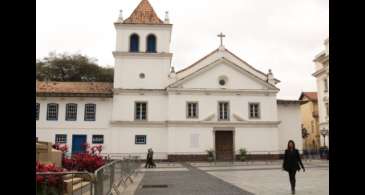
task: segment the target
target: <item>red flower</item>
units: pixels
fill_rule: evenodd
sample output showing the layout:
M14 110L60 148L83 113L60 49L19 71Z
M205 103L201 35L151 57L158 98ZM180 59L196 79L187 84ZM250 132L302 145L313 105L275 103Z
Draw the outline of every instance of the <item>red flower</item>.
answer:
M36 181L38 184L43 183L45 179L44 176L36 175Z
M56 186L61 183L59 182L61 181L59 176L51 175L49 175L48 178L48 185L51 186Z

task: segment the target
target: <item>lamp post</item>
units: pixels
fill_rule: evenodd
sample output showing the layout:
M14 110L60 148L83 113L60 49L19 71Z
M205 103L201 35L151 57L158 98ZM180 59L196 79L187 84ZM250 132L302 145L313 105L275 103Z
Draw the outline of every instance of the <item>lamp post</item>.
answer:
M328 134L330 132L326 129L322 129L320 132L321 134L324 138L324 147L326 147L325 140L325 138Z

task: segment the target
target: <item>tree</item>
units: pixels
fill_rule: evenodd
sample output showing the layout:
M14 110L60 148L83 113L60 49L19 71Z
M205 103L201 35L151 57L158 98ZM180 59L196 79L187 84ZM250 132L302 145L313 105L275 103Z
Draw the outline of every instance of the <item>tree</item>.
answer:
M72 54L70 55L66 53L61 54L51 53L50 52L49 56L37 60L36 65L36 76L37 80L43 81L47 80L54 81L84 81L107 82L113 82L113 78L114 70L112 67L103 67L99 66L96 62L97 60L89 57L85 55L77 54Z

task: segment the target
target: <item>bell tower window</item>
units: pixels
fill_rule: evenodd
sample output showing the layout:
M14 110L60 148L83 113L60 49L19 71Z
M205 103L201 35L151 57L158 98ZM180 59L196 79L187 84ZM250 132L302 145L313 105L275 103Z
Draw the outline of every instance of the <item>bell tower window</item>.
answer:
M151 34L152 35L148 35L147 40L147 52L150 53L156 53L156 36Z
M132 34L130 37L130 52L139 52L139 36L136 34Z

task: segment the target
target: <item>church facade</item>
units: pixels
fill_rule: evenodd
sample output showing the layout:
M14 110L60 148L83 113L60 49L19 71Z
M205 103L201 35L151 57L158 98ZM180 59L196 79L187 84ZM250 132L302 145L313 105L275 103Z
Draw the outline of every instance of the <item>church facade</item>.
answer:
M148 148L153 148L157 159L184 160L206 160L206 150L214 149L217 160L231 160L235 159L239 149L244 148L254 156L276 156L284 150L289 139L294 140L299 150L302 145L299 101L291 100L277 100L279 90L276 85L281 81L274 78L272 72L264 73L256 69L221 45L210 53L193 64L176 72L171 64L173 54L170 51L172 25L167 17L162 21L154 11L148 0L143 0L125 21L121 16L114 24L116 31L116 49L113 53L115 60L114 83L86 82L45 82L37 81L37 112L36 133L39 140L68 144L72 152L82 151L81 143L103 144L103 152L112 156L138 155L144 158Z

